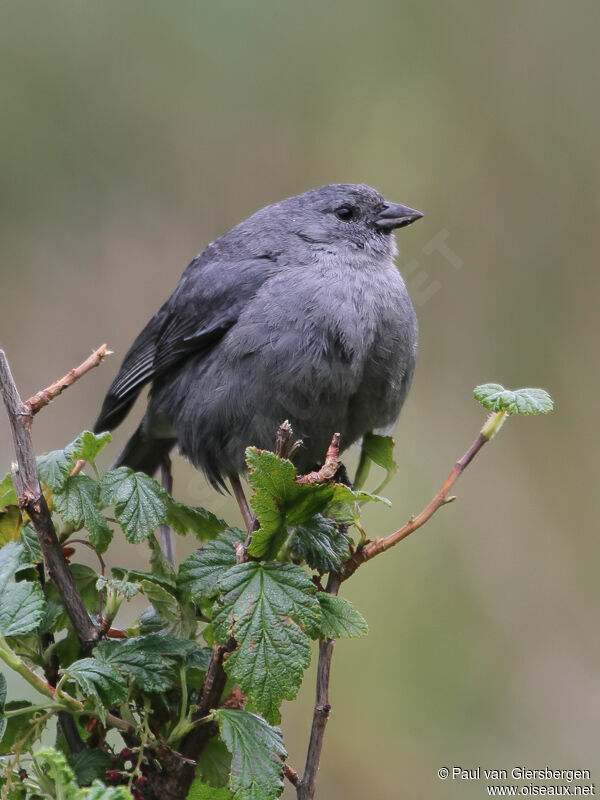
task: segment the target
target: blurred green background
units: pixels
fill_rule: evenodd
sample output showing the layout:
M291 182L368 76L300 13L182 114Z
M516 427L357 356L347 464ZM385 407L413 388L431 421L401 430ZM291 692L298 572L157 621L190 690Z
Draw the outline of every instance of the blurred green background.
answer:
M394 509L368 511L370 536L391 532L425 504L478 431L484 414L471 398L471 387L486 381L546 387L555 397L556 411L551 417L512 420L458 483L458 500L397 549L366 566L343 589L370 621L369 638L337 643L333 666L331 715L319 779L319 797L334 800L484 797L484 785L436 778L439 766L597 768L600 726L597 459L598 336L599 6L597 2L441 0L435 3L340 0L333 2L55 2L3 2L0 11L1 337L23 396L51 382L106 340L116 354L35 419L36 450L58 448L94 422L101 398L132 339L175 286L183 268L210 240L267 203L328 182L368 182L390 199L424 210L426 219L399 235L401 266L421 320L421 346L415 382L397 431L398 474L389 489ZM314 688L311 674L298 703L285 705L284 728L293 766L302 768ZM176 461L175 495L238 520L234 503L213 493L186 463ZM119 545L110 559L139 565L145 551ZM13 458L6 421L2 419L0 452L4 466ZM117 432L106 465L133 428L133 420ZM179 556L194 546L178 540Z

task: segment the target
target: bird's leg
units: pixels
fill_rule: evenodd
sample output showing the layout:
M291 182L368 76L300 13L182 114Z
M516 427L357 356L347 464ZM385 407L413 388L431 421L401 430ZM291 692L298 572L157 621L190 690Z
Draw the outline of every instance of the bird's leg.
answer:
M254 529L255 525L255 518L247 502L239 476L235 475L231 475L229 478L235 498L237 502L249 535L250 536Z
M173 537L171 529L167 524L160 526L160 535L161 549L165 557L173 567L175 563ZM171 468L172 464L170 457L166 453L161 463L161 485L171 496L173 487L173 481Z

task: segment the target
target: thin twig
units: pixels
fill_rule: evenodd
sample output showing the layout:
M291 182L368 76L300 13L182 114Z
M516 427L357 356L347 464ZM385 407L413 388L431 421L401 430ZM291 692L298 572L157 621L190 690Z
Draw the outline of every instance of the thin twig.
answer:
M43 407L47 405L56 397L80 378L91 369L99 365L106 356L111 354L105 343L95 351L81 364L77 367L72 369L64 376L25 401L25 405L29 407L32 415L37 414Z
M169 563L173 566L175 565L175 559L173 539L173 534L169 525L165 524L159 527L161 548L163 554ZM171 460L168 454L163 457L161 464L161 485L169 495L172 495L173 489L172 464Z
M333 479L340 466L339 453L340 437L340 433L335 433L328 448L325 461L322 467L317 471L311 472L307 474L296 477L296 483L302 485L307 484L312 485L325 483Z
M226 654L232 651L237 646L233 638L223 645L214 645L204 681L197 704L197 708L193 716L194 721L202 719L213 709L217 708L227 680L226 674L223 667L223 660ZM185 738L180 749L183 755L192 759L197 760L209 738L215 733L210 730L210 726L200 726L193 729Z
M284 762L283 769L284 775L293 786L297 787L299 783L300 778L297 772L286 762Z
M13 476L20 506L30 517L41 546L49 576L56 586L84 652L88 655L98 639L98 632L91 621L57 537L51 516L40 486L31 436L32 407L23 403L13 379L5 353L0 349L0 387L10 422L19 471L14 471Z
M328 638L319 642L319 654L317 671L316 694L316 699L304 773L301 780L296 784L298 800L312 800L314 795L325 730L331 711L329 700L329 687L332 655L335 643L335 639ZM339 573L330 573L326 589L329 594L337 595L341 581Z
M454 498L448 496L450 490L456 481L481 449L490 440L481 431L468 450L456 463L437 494L420 513L395 532L382 539L377 540L356 551L342 566L340 571L342 581L347 580L356 570L360 565L391 548L427 522L439 509L453 500Z
M241 482L237 475L230 476L230 481L234 495L241 512L249 537L253 531L255 522L255 518L251 511L245 496Z

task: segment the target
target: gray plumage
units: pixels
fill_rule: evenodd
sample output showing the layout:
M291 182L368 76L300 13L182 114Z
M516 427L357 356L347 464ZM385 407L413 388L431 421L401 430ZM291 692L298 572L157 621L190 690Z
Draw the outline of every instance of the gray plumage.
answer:
M397 419L413 377L418 339L416 316L404 283L393 262L396 248L392 231L421 218L420 212L384 201L379 193L365 185L328 185L266 207L210 244L187 268L173 294L135 340L109 390L95 426L95 432L115 428L128 413L145 383L152 382L146 415L114 466L123 464L153 474L175 444L217 487L227 477L244 472L244 451L248 444L271 450L278 425L287 418L304 444L295 460L303 472L322 462L333 432L340 432L342 449L348 447L367 432L391 426Z

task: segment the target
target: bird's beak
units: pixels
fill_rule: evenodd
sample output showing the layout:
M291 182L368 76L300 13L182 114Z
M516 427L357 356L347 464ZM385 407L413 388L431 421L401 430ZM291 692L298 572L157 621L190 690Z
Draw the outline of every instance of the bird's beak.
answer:
M417 210L398 204L388 203L386 202L375 221L375 227L382 231L389 231L407 226L423 217L423 213Z

